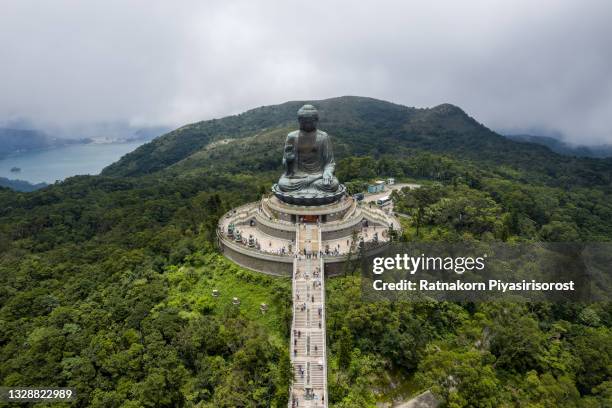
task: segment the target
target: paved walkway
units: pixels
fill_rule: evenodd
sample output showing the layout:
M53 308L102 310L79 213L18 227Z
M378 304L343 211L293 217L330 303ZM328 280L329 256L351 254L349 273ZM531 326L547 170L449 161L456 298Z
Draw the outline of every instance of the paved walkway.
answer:
M293 408L298 407L327 407L327 363L326 350L324 264L317 255L320 250L320 229L315 225L297 225L296 241L299 257L294 260L293 289L293 319L290 350L294 371L294 381L290 394L289 407Z
M322 242L320 225L314 224L299 224L295 226L296 235L294 240L281 239L266 234L250 223L259 211L265 211L259 203L251 203L234 209L221 219L219 225L219 233L226 237L228 228L232 222L241 235L243 240L239 242L247 248L249 236L255 240L255 246L252 250L293 257L293 316L290 345L290 352L294 374L288 407L328 408L325 308L325 295L324 262L320 255L328 246L330 251L343 255L354 249L361 238L366 242L374 241L375 233L382 242L388 240L386 232L389 221L399 228L399 222L372 203L372 207L367 203L357 204L351 200L352 208L349 208L349 219L355 211L363 212L355 216L367 215L366 219L370 220L370 226L360 228L356 237L358 242L352 242L353 236L330 240Z

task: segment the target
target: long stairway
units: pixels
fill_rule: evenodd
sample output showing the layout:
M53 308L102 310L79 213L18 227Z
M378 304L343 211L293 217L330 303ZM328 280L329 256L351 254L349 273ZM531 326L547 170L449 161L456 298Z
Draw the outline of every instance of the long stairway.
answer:
M321 230L317 225L303 224L297 226L296 237L297 249L300 255L294 260L293 271L293 317L290 352L294 371L294 381L290 394L289 407L327 408L328 404L327 387L327 367L325 323L325 298L324 265L322 260L319 256L321 237Z

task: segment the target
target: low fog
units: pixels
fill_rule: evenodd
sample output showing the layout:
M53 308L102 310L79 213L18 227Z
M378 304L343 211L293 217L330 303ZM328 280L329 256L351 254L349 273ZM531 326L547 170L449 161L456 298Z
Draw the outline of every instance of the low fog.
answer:
M253 107L300 99L316 99L344 95L368 96L416 107L427 107L446 102L456 104L485 125L504 133L525 133L560 136L567 141L582 144L612 143L612 73L612 1L519 0L445 1L430 2L402 1L170 1L56 1L4 0L0 17L0 123L24 123L43 129L73 129L106 122L128 123L133 126L170 126L237 113Z

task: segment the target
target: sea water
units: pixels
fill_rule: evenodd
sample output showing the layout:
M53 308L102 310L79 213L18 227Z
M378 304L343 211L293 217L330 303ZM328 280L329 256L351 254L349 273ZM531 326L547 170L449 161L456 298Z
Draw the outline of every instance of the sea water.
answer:
M0 177L23 180L36 184L42 182L53 183L75 175L92 175L99 174L102 169L111 164L144 143L144 141L137 142L96 144L98 143L71 145L53 149L30 152L11 156L0 160ZM10 172L13 167L21 168L20 172Z

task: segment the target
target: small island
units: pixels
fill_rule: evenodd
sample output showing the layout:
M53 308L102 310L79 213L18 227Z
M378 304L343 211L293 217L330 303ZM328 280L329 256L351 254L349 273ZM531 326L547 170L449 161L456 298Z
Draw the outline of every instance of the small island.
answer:
M10 170L11 173L17 173L21 172L21 168L17 167L12 167Z

